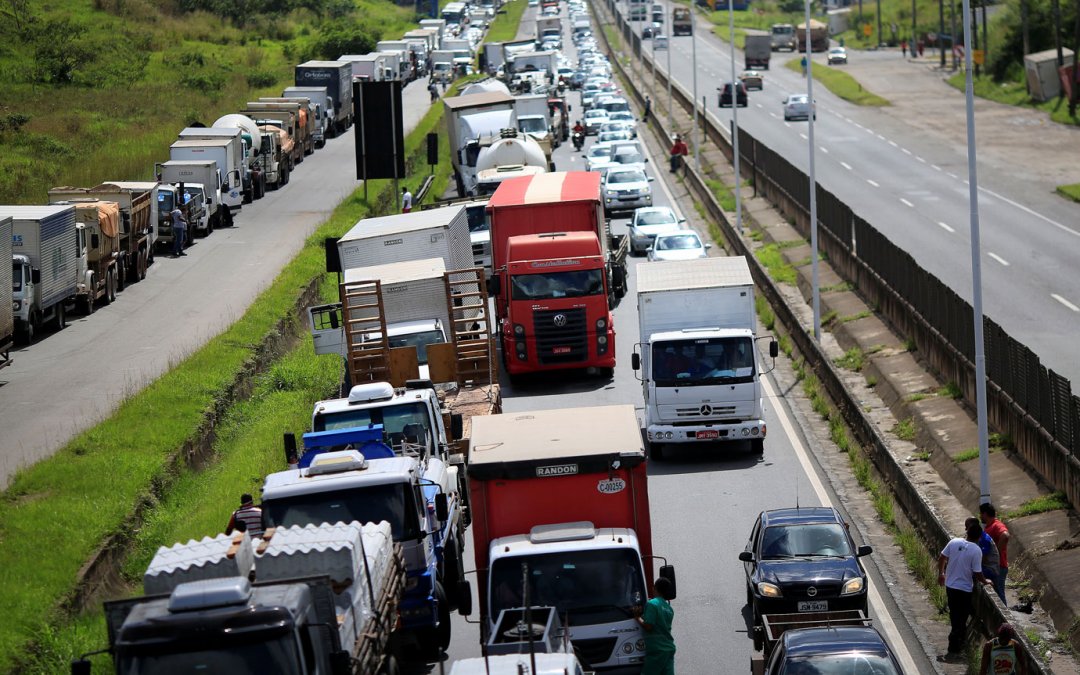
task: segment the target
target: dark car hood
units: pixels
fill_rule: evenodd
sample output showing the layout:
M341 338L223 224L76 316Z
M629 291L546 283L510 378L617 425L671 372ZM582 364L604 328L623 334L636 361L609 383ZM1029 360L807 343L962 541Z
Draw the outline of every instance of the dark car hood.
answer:
M758 579L782 585L795 582L832 582L839 583L846 579L862 576L862 572L855 558L816 558L801 560L770 560L758 562Z

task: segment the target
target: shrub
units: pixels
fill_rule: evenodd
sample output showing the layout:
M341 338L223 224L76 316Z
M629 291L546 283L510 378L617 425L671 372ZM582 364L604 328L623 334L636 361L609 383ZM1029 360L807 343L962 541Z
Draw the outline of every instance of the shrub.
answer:
M249 86L253 88L264 88L269 87L276 83L278 78L272 71L260 70L247 74L246 79Z
M319 31L311 46L313 56L328 59L334 59L343 54L367 54L374 50L380 35L368 26L360 23L355 23L351 25L343 23L335 23Z

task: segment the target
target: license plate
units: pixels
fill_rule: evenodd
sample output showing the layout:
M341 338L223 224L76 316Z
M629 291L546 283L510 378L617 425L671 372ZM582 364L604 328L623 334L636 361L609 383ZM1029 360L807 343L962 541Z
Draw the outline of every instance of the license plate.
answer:
M800 601L797 606L798 612L823 612L828 611L828 601Z
M571 347L555 347L551 350L553 354L567 354L571 352Z
M717 439L719 436L719 432L716 430L705 430L696 432L696 439Z

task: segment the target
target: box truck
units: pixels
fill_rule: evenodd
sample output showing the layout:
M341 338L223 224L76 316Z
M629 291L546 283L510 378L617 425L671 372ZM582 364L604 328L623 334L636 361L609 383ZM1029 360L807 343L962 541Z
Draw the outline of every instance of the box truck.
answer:
M256 187L251 169L255 152L258 148L253 148L254 140L252 135L236 125L235 126L209 127L185 128L178 135L178 141L213 141L228 140L224 162L228 163L225 172L236 170L239 174L241 183L242 203L252 203L256 197ZM176 156L172 159L202 159L194 156L185 157Z
M79 249L76 302L85 315L92 314L99 300L105 305L115 300L118 281L118 262L120 258L120 212L118 203L91 199L66 201L62 199L55 201L50 193L50 199L53 204L71 205L76 208L77 245Z
M201 192L207 217L205 221L205 231L208 235L213 229L233 225L231 210L224 206L221 199L222 181L216 162L212 160L199 160L197 161L169 161L155 165L155 171L159 181L184 188L185 193L192 193L191 185L200 186L194 191Z
M242 157L236 154L237 149L232 140L222 139L218 140L184 140L174 142L170 147L170 161L214 161L222 177L221 196L223 205L230 213L229 224L241 209L244 201L243 184L241 171Z
M51 205L47 206L0 206L0 219L8 217L12 218L12 249L14 329L17 339L23 344L32 344L46 322L52 322L58 331L65 327L67 306L74 302L77 290L79 266L79 254L75 207L70 205Z
M8 266L6 261L12 258L12 240L13 228L11 216L0 218L0 307L0 368L11 364L10 350L14 343L15 335L14 300L15 283L14 274L15 265Z
M316 86L325 87L334 104L331 113L333 121L334 136L343 133L352 125L352 65L346 62L336 61L309 61L295 67L295 86Z
M466 269L473 267L467 215L463 206L451 206L446 208L416 211L409 213L363 219L340 238L337 245L342 270L431 258L441 258L446 270Z
M315 118L314 143L316 148L322 148L325 144L331 121L331 115L329 111L333 105L325 86L294 86L285 88L282 93L282 97L287 98L303 97L308 99L314 109L313 113Z

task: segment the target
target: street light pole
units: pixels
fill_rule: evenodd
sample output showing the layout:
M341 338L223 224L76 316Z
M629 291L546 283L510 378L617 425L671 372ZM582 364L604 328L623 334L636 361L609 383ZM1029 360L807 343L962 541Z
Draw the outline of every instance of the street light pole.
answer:
M809 186L811 242L812 300L814 337L819 343L821 338L821 327L818 252L818 232L816 190L815 157L814 133L816 109L813 93L811 24L811 0L805 0L806 33L805 37L807 93L809 109L808 120Z
M965 38L965 92L966 100L970 235L973 294L973 325L974 330L976 399L980 477L980 504L990 502L988 433L987 418L985 348L984 344L980 244L980 234L976 156L973 80L972 62L973 58L972 49L966 47L972 42ZM963 19L966 32L971 30L971 13L970 0L963 0Z
M731 51L732 115L732 131L733 163L735 175L735 187L734 185L737 230L740 234L743 232L741 202L741 181L739 147L738 104L738 81L736 77L736 63L734 29L734 12L733 8L734 0L728 0L729 12L729 32Z
M943 69L946 67L946 59L944 49L944 0L939 0L939 30L937 40L940 57L940 68ZM950 40L950 47L955 41L955 36L952 36Z
M695 166L698 171L701 171L700 160L700 145L698 135L698 115L697 104L698 88L697 86L698 76L696 54L696 30L692 32L692 60L693 82L693 95L692 99L693 115L694 148Z
M673 118L672 77L671 64L671 53L674 35L669 38L666 46L667 56L666 75L667 79L668 117L668 129L674 133ZM695 29L692 22L691 29L693 35Z
M877 17L877 36L878 48L883 44L881 16L881 0L877 0L876 19Z

